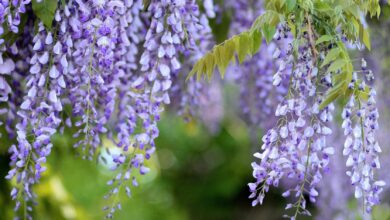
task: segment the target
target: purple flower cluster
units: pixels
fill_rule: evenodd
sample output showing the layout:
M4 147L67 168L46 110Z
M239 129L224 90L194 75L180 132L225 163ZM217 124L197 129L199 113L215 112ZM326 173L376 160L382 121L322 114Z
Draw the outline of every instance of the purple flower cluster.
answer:
M15 64L12 59L6 59L6 60L1 63L3 64L0 64L0 103L8 103L9 101L9 95L13 94L12 93L12 90L6 79L7 74L8 75L11 75L15 68ZM0 115L3 115L7 113L9 111L5 108L1 108L0 111ZM2 124L2 122L0 122L0 127ZM1 132L0 135L1 137Z
M321 109L320 106L324 100L324 95L334 86L330 77L338 72L323 72L317 68L318 61L324 59L329 49L325 48L320 52L313 50L311 32L307 31L297 37L300 41L297 60L293 56L293 45L289 44L286 51L279 47L275 50L273 56L278 62L279 70L274 74L272 84L278 88L287 78L289 82L288 92L276 108L275 116L279 117L275 127L269 130L262 139L263 144L261 153L255 153L255 157L259 158L260 162L252 162L253 174L257 181L249 184L253 205L261 204L267 191L272 186L278 186L281 180L285 178L290 179L297 183L290 187L283 193L283 197L295 197L295 202L287 204L286 209L294 208L295 212L287 218L296 219L298 214L310 215L307 206L305 195L309 197L311 202L315 202L319 194L323 173L329 171L330 156L335 153L335 149L327 145L327 137L333 133L330 124L333 117L332 113L335 108L332 103ZM365 212L370 213L373 205L377 205L380 201L379 195L383 190L385 182L375 180L374 170L380 168L378 153L382 152L374 134L378 127L378 111L375 104L376 91L372 88L367 89L365 81L371 81L374 77L372 71L366 69L367 65L363 59L361 72L366 80L358 80L356 71L348 88L353 92L351 99L343 111L342 118L344 119L342 127L347 138L345 142L343 154L348 157L346 164L348 169L346 173L350 178L350 182L355 188L355 198L362 198ZM282 25L273 38L282 39L287 36L289 30ZM370 90L367 101L362 100L359 95L364 93ZM284 69L293 66L290 74Z
M74 6L70 7L71 15L69 20L70 36L69 41L71 45L66 45L68 50L72 50L72 61L66 79L69 85L70 94L69 99L72 106L72 115L79 118L73 124L80 129L73 137L77 138L81 137L74 147L82 146L83 151L87 151L88 158L91 160L101 142L99 135L107 132L106 124L114 111L116 94L116 83L119 79L119 73L114 58L115 54L114 51L116 43L118 43L118 21L113 19L124 7L123 3L115 1L76 1Z
M121 172L107 184L114 186L106 198L117 196L120 190L124 187L127 195L131 196L130 187L125 182L131 180L131 185L137 186L138 182L131 170L138 169L141 175L148 173L150 169L144 164L155 150L155 140L159 133L157 123L160 119L160 114L163 109L163 104L171 104L171 97L181 96L181 98L188 97L188 90L183 91L179 89L186 76L185 74L180 74L180 70L186 70L180 60L180 55L185 56L187 62L191 63L186 65L193 65L196 56L205 51L204 47L209 44L211 30L208 26L208 21L206 17L200 14L197 4L193 1L152 1L148 8L151 18L143 45L144 49L140 55L139 66L140 72L136 71L138 64L134 62L138 53L136 49L139 37L143 32L145 23L140 15L142 4L135 3L134 7L127 9L127 15L133 19L127 22L131 28L121 27L122 33L126 30L129 37L129 45L124 45L123 51L129 59L129 65L126 73L131 74L120 80L124 89L120 94L121 99L119 107L120 111L117 125L118 135L116 141L123 152L113 156L116 167L122 167ZM111 218L116 210L121 208L120 202L103 208L108 211L107 217ZM126 42L119 40L119 46ZM196 81L192 83L199 85Z
M38 26L38 33L32 39L30 47L31 55L28 59L29 69L28 74L25 78L25 94L17 112L17 122L16 126L17 144L10 147L9 151L11 154L11 164L13 167L6 178L10 179L16 176L17 184L13 189L11 195L13 199L16 199L16 209L19 209L21 200L28 202L34 200L34 195L31 188L33 184L38 183L42 172L46 169L43 165L46 161L46 157L50 154L52 146L50 139L56 132L62 121L60 115L63 109L63 104L60 98L65 92L66 85L64 78L61 74L67 67L66 56L58 49L59 39L66 35L66 30L60 28L65 24L58 10L55 19L58 24L60 29L55 35L46 29L41 22ZM17 100L12 100L13 110L10 116L15 117L14 111L16 111L15 106ZM25 204L27 210L31 212L32 206ZM18 68L23 69L23 62Z
M50 30L39 22L38 31L34 36L34 20L26 21L24 36L11 45L0 38L1 54L6 53L6 58L0 57L0 101L8 107L0 109L0 115L6 114L8 118L4 124L10 137L16 136L17 143L9 148L12 168L6 178L17 180L11 194L12 199L16 201L16 210L23 205L26 211L31 211L35 195L32 191L32 186L39 182L42 172L46 169L44 165L53 145L50 140L56 133L63 132L65 126L74 127L77 131L72 135L76 140L75 147L80 147L83 157L91 160L101 149L104 135L119 147L117 151L109 152L112 161L107 161L118 174L108 183L112 188L105 198L113 198L112 206L105 207L108 212L107 217L112 217L115 210L120 209L121 205L116 199L123 188L130 197L130 185L138 186L135 169L142 175L149 172L146 162L155 151L155 139L159 133L157 125L164 105L170 103L171 96L182 96L184 105L200 104L203 96L198 96L198 89L203 87L201 83L194 81L189 84L191 89L181 89L186 73L196 61L211 46L212 38L207 16L200 13L197 2L179 0L151 1L148 10L144 11L143 0L132 1L70 0L64 5L60 1L54 17L53 26ZM12 7L8 1L0 1L0 36L6 31L2 27L8 27L12 32L17 32L21 13L25 12L28 1L12 1ZM213 18L213 1L204 1L208 16ZM65 107L71 109L71 113L63 111Z
M280 61L279 69L275 74L273 78L273 86L280 86L282 79L291 77L288 93L276 108L275 115L278 119L276 127L272 128L266 132L262 139L263 143L261 153L255 153L255 157L259 158L261 162L252 162L253 174L257 181L253 183L249 183L249 187L251 192L250 198L254 198L252 205L262 204L265 194L271 186L277 187L283 178L294 180L297 184L288 189L283 195L285 197L294 197L296 202L287 204L286 209L290 209L294 208L295 212L289 217L294 220L298 214L302 214L311 215L307 209L307 203L304 194L308 194L311 202L315 202L319 194L317 189L322 177L322 172L327 169L329 162L329 156L334 154L334 148L327 145L326 141L326 137L332 134L332 130L328 125L332 118L332 112L334 109L333 103L321 110L319 106L323 99L321 90L317 87L318 79L318 70L316 66L317 61L313 57L313 52L310 46L309 38L307 34L303 34L300 39L306 43L300 44L298 59L294 64L291 75L285 75L285 67L293 64L293 49L291 44L285 52L277 48L272 56ZM287 35L285 27L275 34L276 40L282 35Z
M385 182L380 180L378 182L373 172L381 167L379 159L379 155L382 151L375 136L375 132L379 129L378 120L379 114L376 105L376 91L371 87L367 102L363 102L358 96L352 96L342 113L344 134L346 137L344 145L343 155L347 157L346 165L349 169L346 173L350 178L350 182L355 189L354 194L357 199L362 198L363 207L367 213L371 213L373 206L379 204L380 202L379 194L383 191L383 186L385 186ZM359 90L363 90L366 88L360 86L365 83L359 83ZM356 74L353 80L353 83L357 81Z
M11 116L7 122L6 125L7 130L11 130L10 125L15 117L14 112L15 114L15 97L10 98L8 97L13 95L12 86L7 82L7 78L11 78L15 75L14 71L16 66L15 62L9 58L3 57L3 53L6 53L7 51L13 55L19 54L19 50L16 45L17 44L13 44L11 48L7 48L5 40L7 40L2 38L6 33L10 32L15 34L19 32L19 26L21 23L21 15L27 11L26 5L30 3L30 0L13 1L5 0L1 0L0 3L0 103L6 103L9 108L0 108L0 116L8 113L8 117ZM0 126L4 123L0 122Z
M138 186L137 176L149 173L148 161L156 150L155 141L159 134L157 123L165 106L172 103L174 109L184 116L198 116L214 131L223 111L220 82L207 85L194 79L185 80L190 69L210 48L214 41L208 18L214 18L218 8L232 9L231 36L249 28L255 18L263 12L263 1L227 1L224 7L214 5L213 0L202 0L204 14L195 0L152 0L146 9L142 0L78 0L58 1L52 28L47 28L31 10L30 0L0 0L0 126L4 126L10 138L16 138L16 143L9 148L11 169L6 178L16 180L10 195L16 203L16 211L21 207L30 212L34 203L33 185L38 183L45 168L45 162L53 147L51 140L53 136L64 131L64 126L73 127L74 147L79 148L83 158L92 160L96 155L115 172L114 177L107 183L111 188L105 198L112 203L105 208L108 218L112 218L116 210L121 209L121 204L118 199L123 190L130 198L132 187ZM254 155L261 160L252 163L255 182L249 184L253 205L261 204L270 186L278 186L283 179L293 180L294 184L282 196L295 198L295 202L287 205L287 209L294 208L293 219L299 214L309 214L305 195L309 196L311 202L315 202L319 195L319 184L325 171L329 170L330 155L334 154L334 148L327 145L326 137L333 133L330 124L335 106L331 104L321 110L324 95L332 88L332 74L318 69L319 61L323 61L328 49L318 52L314 50L310 29L299 33L294 43L287 25L278 25L273 41L268 46L242 65L228 67L240 89L240 102L243 115L249 122L266 130L263 139L262 152ZM355 190L355 198L361 198L367 212L371 212L372 206L378 204L384 182L376 180L374 171L380 168L378 154L382 151L374 135L378 129L378 111L376 107L376 94L374 89L366 90L366 84L373 79L373 72L366 69L367 65L363 60L362 69L366 80L358 79L357 72L349 86L354 93L342 114L345 135L344 154L347 158L348 175ZM8 31L19 35L14 43L3 38ZM115 150L104 148L103 143L108 140L116 145ZM360 100L357 90L363 93L370 91L366 100ZM19 30L22 22L21 15L29 17L24 25L24 31ZM103 158L103 154L109 155L110 162ZM31 218L26 212L24 217Z
M21 22L21 16L27 11L26 7L30 2L32 0L1 0L0 3L0 37L4 33L8 31L10 31L14 33L18 33L19 31L19 26ZM5 39L0 38L0 58L1 60L3 50L4 48Z

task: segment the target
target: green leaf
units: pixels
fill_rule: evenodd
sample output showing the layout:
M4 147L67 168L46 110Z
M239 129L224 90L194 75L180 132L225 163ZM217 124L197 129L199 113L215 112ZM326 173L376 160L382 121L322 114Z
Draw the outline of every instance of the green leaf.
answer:
M151 2L151 0L143 0L144 11L145 10L147 10Z
M363 43L364 43L368 50L371 50L371 44L370 40L369 31L367 29L363 29L362 38Z
M236 43L238 43L238 52L237 52L239 63L241 64L245 59L248 54L248 50L252 55L252 47L251 49L252 43L252 39L249 32L244 32L244 34L239 38L238 39Z
M258 30L254 30L251 32L252 44L252 49L251 54L252 56L259 51L260 48L262 43L262 36L260 31Z
M246 31L229 39L225 41L221 44L214 47L212 51L211 51L205 55L195 64L187 78L191 77L196 74L199 80L204 74L210 79L211 78L216 65L219 70L222 78L224 75L227 67L231 62L235 63L235 54L237 54L239 62L243 62L246 56L252 56L260 47L262 40L262 36L259 30L252 30L250 31Z
M258 29L258 30L262 29L265 25L269 25L275 27L278 25L281 19L281 15L277 12L272 10L267 10L265 13L257 17L253 24L252 25L251 30Z
M196 74L198 79L205 75L210 79L214 71L215 65L219 70L221 75L223 78L227 67L231 62L235 63L236 59L235 54L237 54L238 60L240 63L244 61L247 56L252 56L259 50L262 43L263 35L268 43L271 41L276 31L276 27L282 18L284 17L276 11L268 10L262 15L257 17L251 28L247 31L241 33L231 38L216 46L208 53L201 58L193 67L187 78L189 78Z
M337 60L330 65L328 69L328 72L333 72L340 69L346 65L347 63L348 62L344 59L339 59Z
M209 80L211 79L215 66L215 57L211 54L207 54L205 58L205 68L206 74Z
M313 11L314 7L313 1L311 0L305 0L300 2L300 6L306 11Z
M282 8L286 2L286 0L281 0L279 5L280 7L278 8Z
M327 12L332 11L332 9L327 2L323 1L316 1L314 5L315 9L318 11L323 12Z
M321 66L321 68L333 61L338 57L341 51L338 47L334 48L328 52L327 56L325 57L324 61Z
M51 29L53 20L54 20L55 12L57 8L58 1L54 0L42 0L42 1L38 3L37 0L33 0L32 3L32 8L34 12L34 13L43 23L48 29Z
M225 48L220 46L218 46L214 48L215 57L215 61L219 71L222 77L223 78L225 74L227 66L228 66L229 62L225 62L223 58L223 54L225 53Z
M364 90L362 91L358 89L355 92L356 96L361 100L363 100L367 101L369 98L370 88L369 86L365 86ZM361 82L362 81L357 82L360 84ZM358 87L358 85L355 86Z
M290 20L286 22L288 23L288 25L291 30L291 33L295 39L296 37L296 25Z
M328 35L325 35L321 36L318 40L317 38L316 45L323 43L324 42L326 42L330 41L334 38L332 36Z
M275 26L272 26L268 24L264 24L263 29L262 27L263 33L263 34L268 45L271 42L275 34L276 30Z
M224 46L225 46L225 54L223 54L222 58L224 59L224 63L226 63L235 62L235 58L234 55L237 50L236 46L237 46L236 42L239 37L242 34L235 36L229 40L227 40Z
M291 11L295 8L296 4L296 0L286 0L286 6L288 11Z
M320 107L320 111L321 110L327 106L331 103L341 95L344 94L345 88L345 82L341 82L332 88L328 93L326 97L322 103L321 102L319 109Z
M346 11L350 12L355 18L359 19L361 15L359 13L359 7L355 4L351 5L349 5L345 7Z

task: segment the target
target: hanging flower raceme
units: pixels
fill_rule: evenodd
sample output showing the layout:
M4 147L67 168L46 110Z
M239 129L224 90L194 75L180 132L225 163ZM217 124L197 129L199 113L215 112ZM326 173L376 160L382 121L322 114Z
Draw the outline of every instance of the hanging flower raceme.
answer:
M329 156L334 153L334 148L326 145L326 136L332 134L332 130L327 125L332 119L331 111L335 108L332 104L320 110L319 106L323 99L321 90L317 88L316 84L321 84L318 80L318 69L316 66L317 60L313 58L314 51L312 51L308 34L304 33L300 38L303 43L299 47L298 61L294 62L293 53L293 47L288 47L289 49L285 52L286 57L282 59L283 66L294 65L291 76L283 75L283 71L277 71L274 76L273 84L278 87L281 81L277 78L291 77L288 94L286 96L276 108L275 114L279 119L276 127L270 129L262 139L263 143L262 148L263 152L254 155L262 161L252 163L253 171L253 175L256 179L256 182L248 184L251 192L250 198L254 198L252 205L262 204L265 194L271 186L278 186L283 177L294 180L298 183L293 187L285 192L282 196L289 197L291 196L295 198L295 203L291 203L286 206L286 209L296 209L290 219L295 219L298 214L305 214L310 215L305 197L306 192L309 192L310 201L315 202L318 195L317 186L322 178L322 171L327 168L329 161ZM275 58L280 59L282 52L277 49L274 53ZM279 34L284 34L284 29L274 36L279 39Z
M379 194L383 191L384 181L376 180L374 171L381 167L379 159L379 155L382 151L376 138L375 134L379 127L378 122L379 114L376 105L376 92L374 88L369 88L368 100L364 101L357 95L352 95L348 103L345 107L342 114L343 122L342 126L346 137L344 145L343 155L347 157L346 165L348 168L347 174L350 178L350 184L355 187L354 194L356 199L361 199L365 212L371 213L373 206L380 203L380 199ZM356 71L348 89L359 91L363 91L366 89L365 80L370 81L373 79L372 71L366 70L366 63L364 59L362 63L364 77L359 80Z
M197 57L201 56L210 44L212 37L207 18L201 14L195 1L152 1L147 11L144 12L143 0L129 1L70 0L64 5L60 3L54 17L53 28L48 28L43 23L39 23L37 34L17 41L5 51L13 56L1 62L0 69L0 102L8 103L9 109L1 109L0 114L8 113L9 119L5 125L10 136L16 133L18 144L10 148L12 168L7 178L17 177L17 184L13 189L11 195L16 202L16 207L25 206L26 210L32 210L31 202L35 200L32 186L38 182L42 173L45 169L44 165L53 145L50 139L55 133L63 131L64 125L75 126L77 131L73 136L77 141L74 147L80 147L84 158L92 159L101 146L103 133L121 149L111 154L110 168L118 172L109 184L113 187L105 197L116 199L122 189L130 196L130 185L138 186L135 169L142 175L148 173L149 169L145 163L155 151L154 139L160 134L157 125L164 104L169 104L172 85L181 83L185 76L179 71L182 66L180 59L185 56L185 65L192 65ZM14 5L10 8L7 2L2 1L1 13L8 16L9 27L16 32L18 16L12 17L11 8L24 12L23 7L28 1L20 2L20 9ZM107 217L112 217L114 212L121 207L120 202L114 202L109 206L105 207L108 211ZM33 22L27 22L25 29L29 35L33 32ZM64 105L70 105L72 113L63 112ZM142 54L138 51L143 42L144 46ZM11 91L10 80L14 85L14 91ZM209 8L213 2L204 2ZM21 79L26 85L17 84ZM13 59L24 59L15 63ZM195 93L199 86L191 90ZM4 76L11 76L8 81ZM187 91L181 94L192 94ZM26 45L21 49L18 45ZM145 42L142 41L146 34ZM193 84L200 85L197 81Z
M237 15L232 23L236 26L240 33L216 46L196 63L190 74L210 78L216 66L223 76L228 65L238 59L242 63L248 55L256 57L263 39L269 44L267 48L274 46L272 57L277 60L271 63L275 64L274 74L266 72L263 83L256 84L251 92L247 92L248 85L262 78L261 73L250 78L251 69L258 60L264 61L264 55L245 63L242 68L246 70L238 77L241 84L241 89L244 113L251 115L254 108L254 115L269 102L271 87L263 86L272 84L278 89L288 85L288 89L278 91L286 96L278 94L275 99L278 104L274 115L278 118L275 126L267 131L262 139L263 143L262 152L254 154L261 161L252 163L255 182L249 184L253 205L261 204L270 186L278 186L282 178L294 179L297 184L285 192L282 196L296 198L294 203L288 204L286 209L296 208L290 219L295 219L300 214L309 214L305 195L308 194L311 202L315 202L319 194L318 185L322 178L323 172L328 170L329 156L335 153L334 148L326 144L326 137L332 134L330 123L333 117L334 100L351 96L363 99L367 91L371 91L369 99L373 99L374 93L362 82L358 84L359 90L348 85L353 77L353 66L346 47L346 41L363 43L367 48L371 47L363 19L347 10L338 7L338 3L330 2L313 3L309 1L297 2L289 2L269 1L265 2L265 12L254 20L253 14L256 13L256 4L251 4L251 9L247 7L248 2L234 1L229 4L238 9ZM379 181L371 185L373 175L364 173L371 178L365 178L363 185L370 198L364 205L369 213L372 205L378 203L380 188L384 183ZM380 7L378 3L368 5L352 1L348 3L364 14L379 15ZM262 97L260 104L252 108L249 104L254 103L245 100L253 93L260 95L255 98ZM376 127L376 110L369 109L371 121L363 123L367 126ZM353 19L359 28L352 27L341 20ZM248 19L254 21L248 31L240 29L248 23ZM372 72L368 71L365 77L373 78ZM371 131L369 143L375 142ZM367 157L375 161L377 157L371 155ZM281 43L271 44L273 38ZM270 68L263 65L256 69ZM357 193L360 197L359 189L364 187L359 185ZM260 49L260 54L264 53L265 49ZM362 131L357 136L365 136ZM329 10L334 7L341 10ZM375 185L374 190L368 188ZM347 175L353 175L351 171Z
M156 123L160 120L160 114L163 109L163 105L171 102L171 92L174 96L176 92L172 87L179 83L176 79L184 80L184 76L179 73L182 66L180 62L180 55L187 56L190 60L194 60L190 50L199 50L197 40L201 46L203 40L200 33L211 34L207 22L200 23L198 7L194 1L152 1L148 8L148 12L152 18L148 27L144 44L144 49L140 59L140 73L134 71L137 65L134 61L138 50L126 51L130 62L130 71L124 72L124 76L120 80L127 89L122 91L120 106L123 110L119 117L120 122L118 128L118 146L122 148L123 152L113 156L115 164L115 168L120 170L116 177L108 182L113 188L105 197L114 199L121 194L121 189L125 190L127 195L131 197L131 186L137 186L136 169L142 175L149 172L146 162L156 150L154 140L158 137L159 131ZM138 37L142 32L146 21L141 22L140 12L142 8L141 1L135 1L127 10L133 19L128 23L134 28L127 31L130 43L127 47L123 38L119 40L119 47L135 48L139 42ZM121 203L117 202L103 208L108 212L107 217L111 218L116 210L121 208ZM126 82L126 78L132 81Z
M2 0L0 3L0 103L4 102L9 105L9 109L5 108L0 108L0 115L3 115L7 113L10 117L6 124L8 132L11 133L10 123L15 117L14 113L15 113L15 96L10 99L8 97L13 95L12 86L7 82L7 78L13 78L15 75L14 71L16 66L14 61L12 59L3 57L3 53L9 52L11 54L16 55L20 49L14 44L10 46L8 42L5 41L9 39L3 39L4 35L11 33L15 34L19 32L19 27L21 23L21 17L27 10L26 5L28 5L31 0L15 1ZM0 126L4 123L0 122Z
M76 143L75 147L81 146L82 150L86 152L86 157L91 160L101 142L100 135L107 132L106 124L114 111L117 91L117 82L119 79L119 72L115 66L114 57L114 49L119 37L118 35L119 21L112 19L123 10L124 5L116 1L87 1L89 2L76 1L74 5L70 5L71 15L69 20L71 36L69 49L73 50L72 55L71 66L66 79L69 85L70 94L69 98L73 108L73 116L80 118L73 124L80 129L74 136L81 139Z
M126 152L131 146L131 137L134 133L137 125L137 111L134 107L137 102L139 96L135 93L140 89L136 80L139 76L137 70L138 66L137 57L139 54L139 47L142 38L146 31L146 23L143 19L141 13L143 9L142 1L126 2L123 9L123 11L117 14L115 20L119 20L118 40L114 54L115 66L119 78L117 82L118 96L118 110L117 108L118 117L113 120L115 128L109 130L117 131L117 141L113 141Z
M67 69L66 58L58 48L58 43L66 34L64 29L60 30L54 34L46 29L41 22L38 27L38 33L32 38L32 55L29 61L30 66L29 73L26 78L26 92L17 114L19 118L16 127L17 139L18 143L10 148L11 158L13 167L6 178L10 179L16 176L17 184L13 189L11 195L16 202L16 211L21 206L21 202L32 202L34 198L32 190L32 185L38 183L42 173L46 168L43 166L46 161L46 157L50 154L52 146L50 139L56 132L61 122L60 113L63 109L63 105L60 98L64 93L66 87L64 79L61 73ZM58 10L55 19L59 28L66 23L63 22ZM29 212L32 210L31 204L23 204Z
M12 93L12 91L11 87L8 83L6 79L6 76L12 74L15 68L15 64L12 59L7 59L1 64L0 65L0 103L8 103L9 99L9 97ZM3 115L7 113L9 111L5 108L1 108L0 111L0 115ZM0 122L0 127L2 124L2 122ZM1 132L0 135L1 137Z
M19 31L19 27L21 23L21 17L27 10L27 6L30 2L30 0L11 1L7 0L1 0L0 3L0 64L3 63L3 59L2 54L6 51L5 42L6 44L5 39L2 38L2 34L3 35L8 32L14 33L18 33Z

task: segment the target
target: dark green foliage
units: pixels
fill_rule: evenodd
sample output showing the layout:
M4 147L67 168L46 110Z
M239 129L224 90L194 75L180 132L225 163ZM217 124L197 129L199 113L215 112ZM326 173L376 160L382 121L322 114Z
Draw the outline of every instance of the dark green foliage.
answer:
M37 2L37 0L33 0L32 2L32 6L34 13L43 23L48 29L51 29L54 18L58 3L58 1L54 0L42 0L41 2Z

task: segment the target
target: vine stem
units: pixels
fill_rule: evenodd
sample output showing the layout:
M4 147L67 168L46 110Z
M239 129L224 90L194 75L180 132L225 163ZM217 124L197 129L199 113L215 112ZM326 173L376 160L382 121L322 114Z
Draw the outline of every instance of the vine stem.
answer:
M361 131L361 135L363 151L365 152L366 150L365 142L364 127L363 117L360 117L359 124L360 122ZM362 190L363 198L363 202L362 207L363 215L364 215L366 207L365 208L366 195L364 190ZM361 110L362 108L362 106L360 98L357 96L356 98L358 102L359 109ZM366 159L364 159L363 166L367 165L366 164Z
M36 162L32 160L33 148L31 148L28 153L25 165L24 166L22 173L27 171L27 170L30 166L30 162L33 166ZM46 75L44 89L42 97L44 99L47 95L48 88L50 83L49 82L47 74L44 75ZM27 202L25 198L23 200L23 219L26 220L27 218L27 213L28 211L27 206L28 200ZM51 68L54 64L54 60L52 51L50 51L49 56L49 65L47 70L46 73L49 73L49 72ZM54 28L52 32L53 32L53 38L54 38L53 42L56 42L58 37L57 30L58 32L58 23ZM18 195L16 200L18 201L22 195L26 193L26 192L23 186L23 182L18 183L20 184L23 190ZM37 126L38 126L42 115L42 111L40 111L37 116L36 125ZM36 139L37 135L36 134L32 132L32 143L34 143ZM46 29L47 33L46 34L50 31ZM36 173L36 168L35 171Z
M306 14L308 26L308 32L309 40L312 52L313 52L314 60L318 60L317 59L319 53L316 48L315 46L314 35L313 37L314 33L313 32L311 23L312 21L311 17L307 11L306 10Z
M309 173L310 160L311 146L311 141L313 140L309 140L308 145L307 153L307 157L305 166L304 179L301 185L300 190L301 194L300 192L299 198L297 202L297 205L296 210L294 216L294 218L295 220L300 212L301 206L302 201L303 203L304 197L303 193L304 189L307 179L307 177Z

